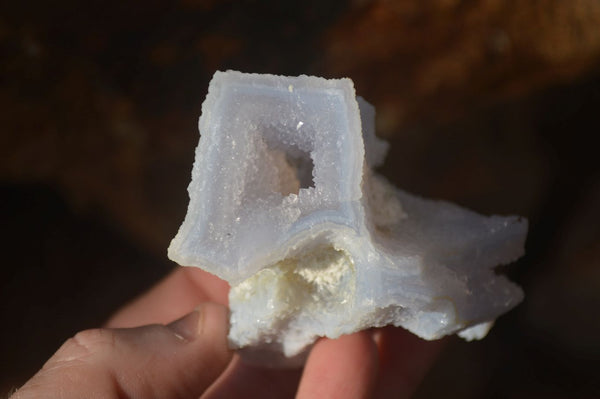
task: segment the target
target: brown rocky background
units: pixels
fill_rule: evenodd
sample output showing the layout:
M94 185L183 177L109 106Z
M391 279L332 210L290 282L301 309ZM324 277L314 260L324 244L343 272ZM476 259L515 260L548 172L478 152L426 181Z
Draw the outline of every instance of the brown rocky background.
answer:
M469 0L241 1L187 0L172 2L73 1L45 2L35 0L0 4L0 186L3 259L0 274L0 394L24 382L70 334L100 324L110 313L176 267L166 259L166 249L188 206L186 190L198 136L197 121L210 77L216 69L293 75L302 74L353 78L358 93L376 106L378 133L393 145L381 172L398 186L424 196L447 199L485 213L520 214L531 220L526 257L507 269L511 277L525 287L526 301L500 320L485 341L467 344L452 338L445 352L421 386L416 397L570 398L599 396L600 330L600 171L595 137L600 131L600 2L596 0Z

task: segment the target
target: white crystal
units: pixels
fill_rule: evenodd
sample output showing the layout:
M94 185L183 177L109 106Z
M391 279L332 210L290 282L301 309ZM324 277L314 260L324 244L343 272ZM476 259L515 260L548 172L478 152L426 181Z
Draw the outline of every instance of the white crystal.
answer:
M528 222L518 217L483 216L443 201L426 200L398 190L370 169L382 163L388 146L374 135L374 108L356 96L351 79L328 80L309 76L289 77L232 72L217 72L210 83L199 124L201 135L189 188L190 202L186 218L169 248L169 257L184 266L198 266L228 281L232 286L229 297L231 313L230 343L262 363L279 364L301 362L306 350L319 336L335 337L367 328L394 324L429 340L458 332L467 339L478 339L486 335L492 321L522 300L522 290L494 270L495 266L512 262L522 255Z

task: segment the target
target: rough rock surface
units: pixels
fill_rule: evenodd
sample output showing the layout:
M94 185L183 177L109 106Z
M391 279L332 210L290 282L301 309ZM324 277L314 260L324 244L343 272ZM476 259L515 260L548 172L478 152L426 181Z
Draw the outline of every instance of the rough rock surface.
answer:
M466 339L483 338L494 319L517 304L523 298L521 289L494 271L494 266L510 263L522 255L528 223L517 217L486 217L446 202L425 200L396 189L370 169L383 161L387 146L374 136L374 109L364 100L356 99L352 80L248 74L230 71L214 74L199 124L202 137L196 151L187 216L169 249L170 258L183 265L200 267L230 282L231 329L229 338L233 346L244 349L247 355L274 364L297 363L318 336L336 337L374 326L399 325L427 340L458 332Z

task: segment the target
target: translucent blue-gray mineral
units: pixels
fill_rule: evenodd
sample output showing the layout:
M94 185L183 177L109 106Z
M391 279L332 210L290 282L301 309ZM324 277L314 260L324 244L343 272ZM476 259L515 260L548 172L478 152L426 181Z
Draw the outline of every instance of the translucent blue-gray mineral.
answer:
M374 135L374 108L355 94L352 80L303 76L295 77L249 74L231 71L214 73L199 121L200 137L189 190L190 201L187 215L169 249L169 257L184 266L197 266L230 282L231 329L229 337L231 345L257 361L281 365L301 362L305 352L319 336L334 338L374 326L398 325L429 341L455 332L467 339L483 338L497 317L522 301L523 291L493 269L498 265L509 263L523 255L528 222L517 216L483 216L447 202L424 199L399 190L371 170L384 161L388 145Z

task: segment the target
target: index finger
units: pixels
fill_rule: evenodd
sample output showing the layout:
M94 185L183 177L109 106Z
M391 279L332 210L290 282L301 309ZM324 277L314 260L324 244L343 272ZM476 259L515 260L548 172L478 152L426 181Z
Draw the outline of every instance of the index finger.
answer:
M152 288L119 310L106 322L106 327L120 328L137 326L149 324L166 324L190 312L202 302L214 302L227 306L229 286L226 282L211 274L195 267L178 267Z

